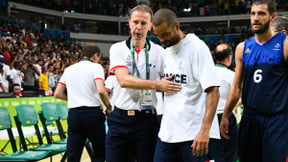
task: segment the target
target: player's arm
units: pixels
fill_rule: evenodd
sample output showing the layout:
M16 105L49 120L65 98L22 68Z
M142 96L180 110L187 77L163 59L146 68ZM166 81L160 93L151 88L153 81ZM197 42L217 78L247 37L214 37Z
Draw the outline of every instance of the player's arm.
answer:
M215 115L218 103L220 94L219 93L219 88L218 86L214 86L206 89L207 96L206 99L206 108L204 116L202 123L201 130L204 130L210 132L210 128L214 117Z
M178 92L181 88L181 84L170 81L169 81L172 77L172 76L164 78L161 80L147 80L136 77L132 75L129 75L127 69L125 68L119 68L121 67L114 69L114 74L116 75L118 82L122 88L142 89L154 89L165 92L173 93Z
M111 110L111 105L109 99L109 97L104 85L104 81L101 79L95 79L95 82L97 90L99 94L100 98L105 106L107 111L110 112Z
M287 62L288 62L288 36L286 36L286 39L284 41L284 57Z
M192 146L193 154L197 156L202 155L205 153L207 154L208 152L208 147L210 135L210 131L211 125L213 121L215 115L218 102L219 98L219 87L214 86L206 89L205 92L207 93L206 104L206 108L200 131L195 138Z
M242 56L243 54L244 42L241 42L236 48L235 55L236 53L235 59L236 57L236 65L234 79L232 84L228 95L227 100L221 122L220 126L220 130L221 134L224 138L229 139L228 133L229 121L228 119L232 112L235 106L239 100L241 96L242 90L243 70Z
M66 100L67 100L66 87L64 83L58 82L57 86L54 93L54 97L59 99Z

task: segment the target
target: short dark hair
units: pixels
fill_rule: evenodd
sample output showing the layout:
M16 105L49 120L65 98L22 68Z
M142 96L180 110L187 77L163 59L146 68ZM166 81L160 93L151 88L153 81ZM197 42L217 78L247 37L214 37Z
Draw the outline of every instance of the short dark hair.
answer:
M175 13L169 9L165 8L161 9L160 9L155 13L152 21L153 25L158 26L164 23L168 23L166 24L170 27L174 27L177 22L178 22L177 17Z
M51 63L50 62L47 66L47 70L48 69L53 66L53 67L55 66Z
M93 57L96 52L100 57L101 52L100 48L96 45L94 44L90 44L83 47L83 49L82 54L83 52L83 56L85 56L89 58Z
M17 69L21 67L21 63L19 61L15 61L13 64L13 66L16 70Z
M21 87L20 86L20 84L16 83L15 83L12 85L13 89L17 86Z
M275 0L254 0L253 5L252 3L252 7L254 5L267 4L268 10L271 15L272 13L276 12L276 4Z

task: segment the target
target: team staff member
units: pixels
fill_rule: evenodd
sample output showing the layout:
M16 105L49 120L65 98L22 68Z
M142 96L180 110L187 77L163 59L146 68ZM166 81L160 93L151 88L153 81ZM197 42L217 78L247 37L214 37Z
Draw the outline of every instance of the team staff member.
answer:
M230 88L233 81L234 76L234 72L232 70L228 69L232 62L232 48L227 44L223 43L218 45L215 49L214 56L214 58L216 62L216 70L218 77L220 81L220 86L219 91L220 95L216 113L217 113L219 125L221 121L224 110L225 105ZM235 117L233 113L229 116L229 136L230 136L229 140L225 139L226 138L221 138L221 153L223 160L223 162L233 162L237 161L238 155L238 141L237 143L238 137L238 133L237 122Z
M152 162L154 153L157 136L157 115L155 110L156 104L156 100L155 89L162 91L176 92L181 88L180 84L169 81L170 78L165 78L159 80L162 73L164 48L146 39L147 34L152 26L152 11L147 5L139 5L132 9L128 20L129 24L131 37L124 41L118 42L112 45L110 49L110 71L116 75L120 88L115 88L113 91L115 99L114 102L114 109L108 117L108 123L109 129L107 134L106 157L107 162L123 162L135 158L139 162Z
M164 59L164 73L166 77L171 75L175 77L171 80L182 84L182 88L180 92L173 94L169 93L165 93L163 107L163 115L160 128L159 137L160 139L157 143L154 162L170 162L179 161L184 162L203 161L211 159L217 159L217 149L216 144L220 142L219 126L215 114L219 96L219 82L217 78L215 67L210 51L207 45L194 34L189 34L185 35L180 29L180 25L175 14L170 9L160 9L155 14L153 20L153 28L154 32L162 43L166 46L167 53ZM209 157L206 156L209 150Z
M288 34L288 18L283 16L277 16L272 22L272 29L276 32L281 32L285 34Z
M276 5L274 1L268 0L255 0L251 6L250 17L251 29L254 34L254 36L243 42L237 45L236 52L236 67L234 80L230 90L228 98L222 118L220 129L223 137L229 138L228 132L229 117L242 92L242 101L244 108L243 115L241 119L239 131L239 160L245 162L253 162L257 161L266 162L286 162L288 158L288 94L288 36L280 32L277 33L273 31L271 23L276 16Z
M88 138L92 144L94 150L94 154L92 158L93 162L105 162L105 116L100 107L102 101L107 108L111 108L108 95L104 87L104 71L101 65L98 63L100 59L100 50L98 46L94 45L88 45L83 48L83 55L84 57L81 61L66 68L57 85L54 96L60 99L68 100L68 106L69 110L68 119L68 130L67 153L68 162L80 162L82 152L86 139Z

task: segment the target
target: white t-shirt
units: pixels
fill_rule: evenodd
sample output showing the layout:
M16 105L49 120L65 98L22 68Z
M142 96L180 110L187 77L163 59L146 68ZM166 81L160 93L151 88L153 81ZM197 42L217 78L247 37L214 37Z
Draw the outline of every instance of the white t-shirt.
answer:
M42 72L41 66L38 64L33 64L34 68L39 72L39 76L36 72L35 74L35 78L38 79L39 79L39 77Z
M225 67L222 67L216 66L217 74L220 81L220 86L219 90L220 96L217 108L217 114L220 114L224 112L224 108L226 103L228 94L233 81L234 76L234 72L231 70Z
M206 44L195 35L193 34L189 34L177 44L166 49L168 53L166 55L164 59L164 72L165 76L174 75L174 81L182 84L182 89L176 93L165 93L163 106L164 110L159 133L159 136L162 142L174 143L194 140L195 137L200 130L205 112L206 96L206 89L212 86L219 86L219 81L216 72L214 63L209 49ZM220 139L219 127L216 114L215 115L210 131L210 138Z
M70 66L65 69L63 74L60 79L58 84L62 84L62 85L66 86L67 91L68 103L68 108L75 108L83 106L100 106L101 102L98 93L95 82L94 80L99 79L103 80L104 82L104 71L103 67L99 64L92 62L87 59L86 59L81 60L81 61Z
M3 84L3 77L4 76L0 75L0 84ZM1 87L0 89L2 90Z
M132 55L130 49L130 40L127 41L123 41L113 44L110 49L110 70L112 73L114 69L121 67L127 68L130 75L138 76L133 73L133 68ZM114 105L121 109L128 110L140 110L140 105L139 101L140 97L140 91L142 90L138 90L127 88L121 88L121 87L114 90L115 102ZM160 46L150 41L149 42L150 46L149 51L149 56L150 76L150 80L159 80L163 73L163 57L165 50ZM135 51L135 56L136 64L140 74L140 78L146 79L146 55L145 49L142 49L138 55L138 57ZM152 99L155 109L157 104L157 99L155 94L155 90L152 90Z
M3 67L2 82L2 83L4 87L6 92L9 92L9 81L7 79L9 76L10 78L11 72L10 66L6 65L7 64L2 63ZM2 89L0 89L0 92L2 92Z
M22 78L24 75L21 71L16 69L12 69L11 72L10 78L11 78L13 84L19 84L21 88L22 86L21 87Z

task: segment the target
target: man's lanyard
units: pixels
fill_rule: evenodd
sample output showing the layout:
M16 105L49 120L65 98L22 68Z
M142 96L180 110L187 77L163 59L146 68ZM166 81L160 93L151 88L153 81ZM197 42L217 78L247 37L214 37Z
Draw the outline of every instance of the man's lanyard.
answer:
M150 73L149 58L148 43L146 43L145 46L145 50L146 66L146 79L149 80L150 78ZM130 41L130 49L133 61L133 70L135 67L137 76L138 77L140 78L140 74L136 64L135 57L135 52L134 47L132 43L132 41Z

